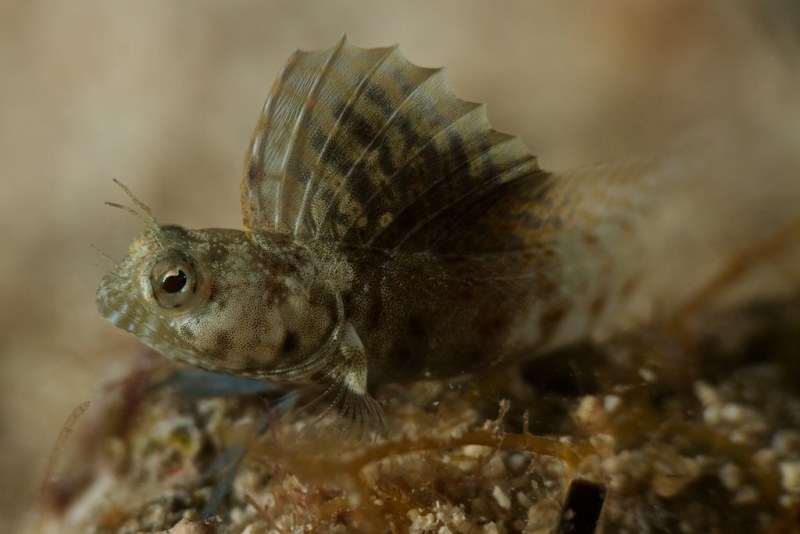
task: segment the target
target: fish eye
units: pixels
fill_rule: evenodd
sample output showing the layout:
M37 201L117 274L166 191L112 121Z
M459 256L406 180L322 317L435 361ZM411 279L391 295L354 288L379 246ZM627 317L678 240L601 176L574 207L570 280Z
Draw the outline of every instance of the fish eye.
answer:
M165 259L156 263L151 272L150 279L153 292L156 301L161 307L171 309L179 308L189 303L196 292L198 285L197 275L192 264L185 260L171 259Z

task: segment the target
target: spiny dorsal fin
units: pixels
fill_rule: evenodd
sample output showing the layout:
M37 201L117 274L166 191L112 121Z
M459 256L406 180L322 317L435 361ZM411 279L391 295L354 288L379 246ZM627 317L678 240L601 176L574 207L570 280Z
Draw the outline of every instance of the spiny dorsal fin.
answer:
M344 37L331 50L295 53L273 87L255 131L244 176L242 196L245 224L257 232L286 233L301 241L322 240L391 250L455 252L442 234L466 214L465 207L505 183L526 177L539 184L547 177L518 139L490 129L483 106L456 98L447 86L442 69L426 69L410 64L395 47L367 49L351 46Z

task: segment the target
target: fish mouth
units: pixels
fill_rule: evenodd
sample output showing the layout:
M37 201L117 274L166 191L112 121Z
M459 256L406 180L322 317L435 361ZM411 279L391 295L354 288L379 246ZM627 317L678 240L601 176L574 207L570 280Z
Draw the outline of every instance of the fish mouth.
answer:
M131 288L128 280L121 279L116 273L109 273L103 278L95 296L95 302L97 310L103 317L116 326L122 329L135 334L143 330L147 330L147 313L142 304L137 300L135 290Z
M160 352L163 345L163 333L157 319L148 313L145 307L139 302L131 291L114 287L113 281L109 285L105 279L98 289L95 300L97 309L101 315L115 326L133 335L146 345Z
M98 312L106 319L116 326L129 331L132 324L132 319L130 316L130 306L118 292L111 289L107 278L103 280L96 293L95 302Z

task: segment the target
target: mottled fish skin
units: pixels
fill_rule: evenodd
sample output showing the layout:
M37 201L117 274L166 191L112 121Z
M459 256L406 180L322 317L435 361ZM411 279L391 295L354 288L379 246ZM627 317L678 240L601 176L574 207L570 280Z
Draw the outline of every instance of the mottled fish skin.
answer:
M395 48L359 49L342 40L328 51L296 52L276 82L259 119L248 155L241 189L245 230L189 230L158 225L153 218L147 231L133 242L126 258L103 281L97 294L98 309L106 318L172 359L209 370L291 384L319 383L326 387L325 400L352 419L369 422L379 418L379 410L366 392L369 384L476 373L517 354L530 355L589 334L633 288L641 267L637 226L649 200L647 170L634 166L602 173L557 176L543 171L517 138L491 130L482 105L459 100L449 91L441 70L414 67Z

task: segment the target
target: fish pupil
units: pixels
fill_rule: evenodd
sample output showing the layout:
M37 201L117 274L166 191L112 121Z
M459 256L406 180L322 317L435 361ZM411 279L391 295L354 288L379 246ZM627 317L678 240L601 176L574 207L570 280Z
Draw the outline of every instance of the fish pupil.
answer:
M161 285L162 289L166 292L172 294L178 293L182 291L188 282L187 274L183 270L177 269L178 271L167 274L163 279Z

